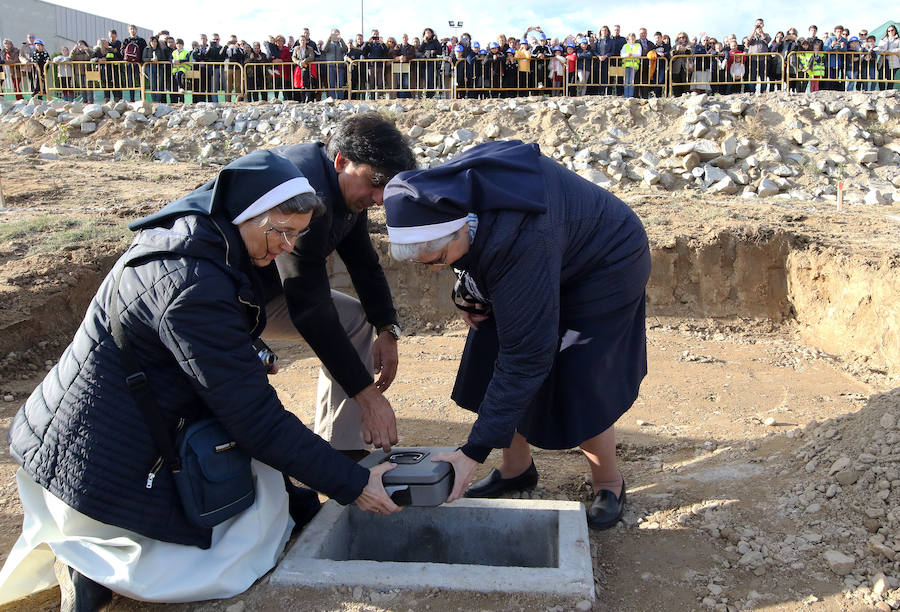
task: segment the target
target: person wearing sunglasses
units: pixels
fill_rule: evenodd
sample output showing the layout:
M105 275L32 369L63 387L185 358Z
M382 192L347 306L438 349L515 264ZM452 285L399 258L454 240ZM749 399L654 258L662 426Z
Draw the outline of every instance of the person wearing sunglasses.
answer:
M385 493L380 479L388 464L368 470L341 454L309 429L280 403L255 344L266 325L264 293L254 273L290 249L326 209L308 181L286 158L261 150L228 164L214 180L129 226L138 233L101 285L69 347L15 416L9 430L10 456L21 465L16 477L24 514L23 531L0 574L0 604L55 585L54 569L62 590L62 610L100 610L114 592L142 601L181 602L231 597L245 590L276 564L294 527L302 527L320 509L317 493L290 483L291 476L343 504L356 503L362 510L385 514L400 510ZM109 321L118 317L131 354L143 372L160 418L160 427L175 434L181 423L214 418L250 458L256 493L252 506L210 528L191 520L175 487L176 465L154 468L160 450L132 386L126 359Z
M385 188L385 210L392 257L456 269L459 277L454 295L470 328L451 398L461 407L478 413L467 440L459 450L434 457L452 464L456 477L448 501L462 497L491 498L536 486L539 476L529 448L569 449L580 445L591 473L594 494L587 521L594 530L613 527L622 515L627 491L616 461L614 423L632 406L647 370L645 326L645 288L650 274L650 252L646 233L636 214L618 198L541 154L537 146L513 140L481 144L437 167L400 173ZM471 485L478 464L486 460L492 449L502 449L502 463L481 481Z
M266 309L268 320L263 339L307 343L321 361L314 431L356 461L365 456L373 445L387 450L397 442L396 419L391 405L384 395L396 375L398 364L397 341L401 333L390 289L368 232L366 209L382 204L384 186L396 173L415 167L414 157L405 138L393 123L376 113L359 113L339 123L327 143L298 144L272 150L291 161L317 192L325 207L324 214L309 225L309 232L261 272L267 296ZM327 266L328 256L336 252L346 267L359 300L331 288Z

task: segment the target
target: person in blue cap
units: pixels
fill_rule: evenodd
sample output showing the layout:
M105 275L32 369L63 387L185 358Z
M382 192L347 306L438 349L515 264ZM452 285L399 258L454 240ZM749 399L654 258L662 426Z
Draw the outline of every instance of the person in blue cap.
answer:
M453 296L470 328L451 398L461 407L478 413L466 443L459 450L434 458L452 463L456 479L448 501L461 497L493 497L536 486L539 477L528 445L546 449L581 448L591 471L594 494L587 516L591 528L608 529L620 519L626 499L626 487L616 462L614 424L634 403L647 369L645 322L645 288L650 274L650 253L646 233L636 214L618 198L539 153L537 145L513 141L482 143L436 168L399 173L385 188L385 210L392 256L434 266L453 266L459 278ZM476 484L469 486L479 463L485 462L492 449L503 449L501 465Z
M502 84L503 66L505 59L505 55L497 42L491 42L488 46L488 52L483 61L483 70L484 74L483 81L484 86L488 89L487 95L492 98L500 97Z
M471 67L472 75L472 88L475 90L471 92L471 97L480 99L485 97L484 60L486 54L486 50L481 48L479 41L473 41L471 44L471 53L468 55L467 60Z
M16 478L24 512L23 531L0 573L0 602L5 603L61 583L62 610L98 610L110 601L112 592L143 601L181 602L231 597L245 590L276 564L293 529L311 518L320 508L316 493L289 483L290 476L346 505L355 502L361 509L383 514L398 511L381 484L382 467L364 469L314 434L280 403L254 345L266 323L263 293L254 271L290 249L324 207L310 184L288 159L264 150L232 161L214 180L130 226L138 234L99 287L73 340L56 364L15 415L9 429L10 456L20 465ZM110 318L118 316L134 357L145 372L164 426L174 433L182 420L216 419L252 459L256 499L250 508L210 528L192 523L183 511L172 473L164 468L147 478L161 452L126 381L127 368L110 329Z
M518 83L519 62L515 57L516 52L514 48L510 47L505 50L505 60L502 66L502 82L503 90L500 97L518 97L518 90L517 92Z

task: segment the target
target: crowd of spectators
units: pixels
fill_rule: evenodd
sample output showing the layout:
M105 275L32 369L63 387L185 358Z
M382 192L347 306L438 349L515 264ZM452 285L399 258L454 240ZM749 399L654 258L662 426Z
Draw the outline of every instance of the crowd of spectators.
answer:
M355 97L403 97L444 95L454 78L458 97L500 97L526 95L544 90L571 95L601 94L646 97L666 95L669 79L673 96L700 89L715 94L779 90L786 81L793 91L886 89L900 86L900 38L893 24L879 41L864 28L856 35L840 24L820 38L818 28L812 24L803 38L795 27L771 34L760 18L743 38L731 33L720 38L701 32L693 37L682 31L673 38L658 31L650 37L645 27L623 36L619 24L551 39L540 26L530 27L518 38L502 34L482 45L468 34L441 38L429 27L419 36L382 37L378 29L346 39L334 28L326 40L315 40L307 27L297 36L272 35L262 42L241 40L234 33L224 42L217 33L187 43L164 30L145 41L132 24L124 40L112 29L92 47L83 40L52 55L31 33L19 48L6 38L0 60L5 66L5 92L31 91L35 97L46 93L44 65L56 63L55 82L64 99L74 99L76 93L91 103L94 94L84 70L74 70L70 62L96 63L105 99L139 99L141 82L154 101L184 101L184 91L190 91L194 100L260 100L273 95L297 101L312 101L328 95L338 99L348 97L348 84Z

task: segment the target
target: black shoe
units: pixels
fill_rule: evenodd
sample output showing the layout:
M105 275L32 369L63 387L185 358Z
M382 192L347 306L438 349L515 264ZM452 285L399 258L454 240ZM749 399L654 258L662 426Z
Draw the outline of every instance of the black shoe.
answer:
M286 483L286 489L288 493L289 503L289 513L295 524L293 533L298 532L313 519L321 507L321 503L316 492L310 489Z
M622 487L620 496L616 496L612 491L604 490L600 490L587 512L587 521L590 528L597 530L603 530L608 529L615 525L620 519L622 515L626 501L626 487L623 477Z
M112 591L108 588L93 581L83 575L79 572L57 560L54 564L54 571L60 585L61 599L60 612L98 612L105 609L112 599Z
M493 469L488 476L468 488L464 496L468 498L496 498L508 492L516 492L534 488L538 481L538 474L533 460L527 470L516 477L503 479L498 469Z

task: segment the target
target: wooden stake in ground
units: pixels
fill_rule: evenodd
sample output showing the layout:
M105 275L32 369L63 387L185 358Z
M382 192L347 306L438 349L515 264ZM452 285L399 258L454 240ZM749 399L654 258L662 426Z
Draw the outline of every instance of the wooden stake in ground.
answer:
M836 207L837 211L841 211L843 206L843 189L844 185L843 181L839 181L837 188L837 202Z
M5 200L3 195L2 184L2 180L0 180L0 209L6 208L5 207Z

